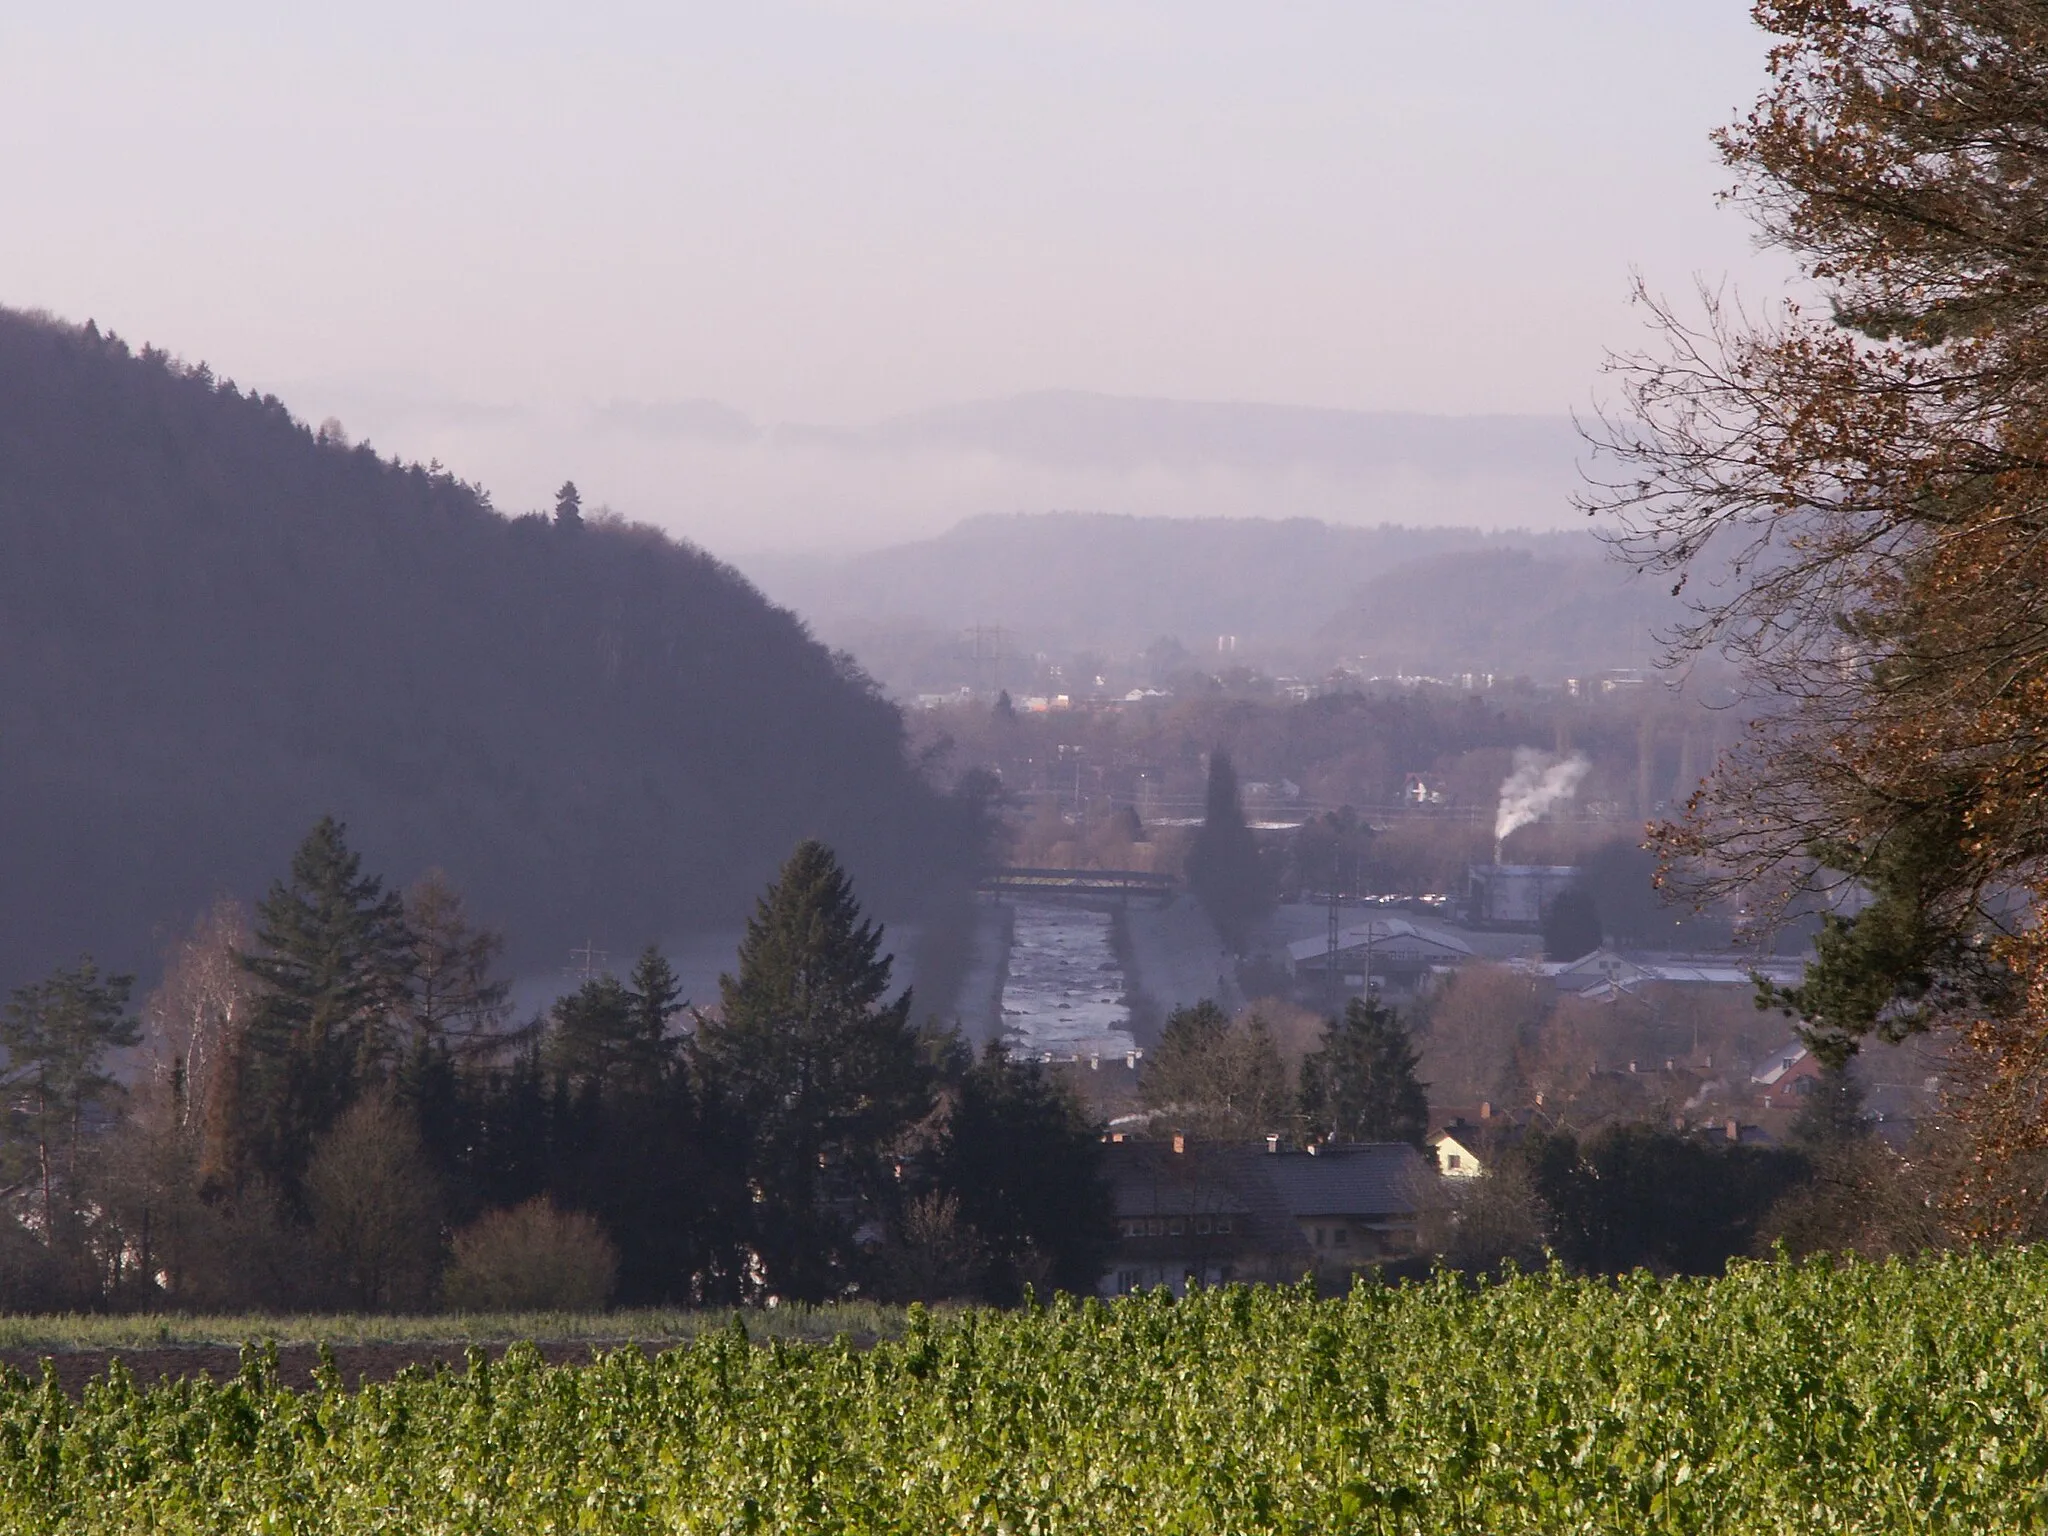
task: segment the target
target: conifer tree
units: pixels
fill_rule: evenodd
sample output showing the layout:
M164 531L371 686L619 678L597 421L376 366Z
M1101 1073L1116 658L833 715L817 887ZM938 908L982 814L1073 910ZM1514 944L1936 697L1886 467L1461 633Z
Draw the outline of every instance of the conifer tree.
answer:
M591 1084L605 1091L652 1092L662 1083L675 1059L676 1043L668 1038L668 1025L684 1008L674 971L655 945L646 947L626 983L609 976L593 978L554 1005L549 1043L552 1068L578 1085Z
M89 956L72 969L60 969L42 981L17 990L0 1015L0 1044L8 1057L0 1081L16 1112L6 1117L7 1140L1 1144L18 1166L7 1169L14 1183L37 1189L43 1239L51 1242L57 1230L56 1186L74 1175L81 1120L89 1107L115 1090L116 1080L104 1069L107 1051L139 1041L139 1026L126 1010L133 978L120 975L102 976Z
M940 1185L959 1201L959 1211L989 1254L988 1293L997 1303L1012 1303L1035 1270L1061 1290L1091 1293L1113 1241L1113 1202L1104 1174L1101 1134L1072 1094L1034 1062L1010 1062L999 1043L991 1042L978 1063L962 1075L937 1155Z
M316 824L294 856L289 880L277 882L257 911L256 949L241 962L264 986L252 1016L241 1097L254 1168L295 1192L314 1141L366 1090L385 1085L400 1058L397 1022L405 1006L416 951L400 899L364 873L340 823L329 815Z
M1254 924L1270 910L1273 892L1241 804L1237 774L1229 756L1219 749L1209 756L1204 822L1196 835L1187 860L1187 880L1225 942L1234 952L1243 950Z
M574 481L565 481L556 494L555 521L557 527L573 530L581 527L583 522L581 511L581 497Z
M470 922L462 897L441 871L435 868L420 879L406 893L403 912L415 946L409 1012L417 1045L483 1044L502 1027L509 1013L510 983L492 974L504 942L499 934Z
M1365 999L1351 999L1341 1021L1333 1021L1322 1047L1302 1062L1301 1110L1311 1134L1347 1141L1407 1142L1420 1147L1427 1130L1428 1106L1424 1085L1415 1076L1417 1057L1407 1033L1392 1010Z
M697 1061L707 1089L744 1138L748 1181L757 1193L754 1245L769 1290L794 1298L819 1299L844 1291L857 1271L854 1231L878 1211L885 1150L930 1106L930 1075L910 1022L911 993L888 998L893 957L881 952L882 930L862 916L849 880L826 845L810 840L798 846L750 917L734 974L720 977L720 1015L704 1021L697 1036Z

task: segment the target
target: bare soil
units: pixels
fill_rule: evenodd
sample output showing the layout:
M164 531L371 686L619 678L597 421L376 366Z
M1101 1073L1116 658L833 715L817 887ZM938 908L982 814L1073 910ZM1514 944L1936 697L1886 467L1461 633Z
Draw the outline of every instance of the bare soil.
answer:
M218 1382L234 1377L240 1368L239 1350L220 1346L172 1346L148 1348L53 1351L0 1350L0 1364L39 1380L44 1358L52 1361L61 1389L76 1397L90 1380L104 1377L111 1362L118 1357L140 1387L170 1379L206 1375ZM344 1383L353 1389L366 1382L388 1382L409 1366L431 1370L438 1365L461 1373L466 1367L466 1344L420 1342L416 1343L336 1345L330 1348ZM318 1348L312 1345L286 1345L277 1349L280 1382L298 1391L311 1388L319 1361ZM551 1365L589 1364L594 1354L624 1345L597 1341L535 1341L537 1349ZM502 1356L508 1346L504 1342L477 1346L492 1360Z

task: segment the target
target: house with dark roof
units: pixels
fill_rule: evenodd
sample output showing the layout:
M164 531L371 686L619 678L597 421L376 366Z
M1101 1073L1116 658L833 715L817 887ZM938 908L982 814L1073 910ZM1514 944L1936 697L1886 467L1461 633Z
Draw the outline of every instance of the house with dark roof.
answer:
M1182 1294L1189 1284L1216 1285L1237 1281L1291 1283L1308 1274L1331 1277L1417 1252L1417 1228L1430 1171L1422 1155L1404 1144L1331 1144L1305 1149L1203 1142L1179 1135L1159 1140L1111 1140L1105 1162L1113 1198L1117 1238L1099 1288L1106 1295L1164 1286Z
M1166 1140L1112 1139L1106 1150L1105 1171L1111 1187L1117 1239L1098 1289L1110 1295L1165 1286L1180 1295L1190 1283L1209 1286L1239 1281L1291 1282L1311 1269L1311 1252L1257 1164L1259 1150L1238 1145L1203 1142L1177 1134Z
M1271 1148L1261 1164L1312 1255L1318 1275L1355 1270L1414 1256L1419 1250L1418 1224L1433 1172L1422 1154L1406 1143L1327 1143L1296 1149Z

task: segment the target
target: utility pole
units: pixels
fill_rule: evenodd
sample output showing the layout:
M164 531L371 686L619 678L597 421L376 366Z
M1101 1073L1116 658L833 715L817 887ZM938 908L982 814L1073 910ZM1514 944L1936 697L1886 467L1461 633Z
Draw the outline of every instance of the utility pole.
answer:
M583 982L587 983L608 969L608 953L594 948L594 941L586 939L585 946L571 951L571 960L580 964L571 974L578 974Z
M1332 864L1327 913L1326 990L1329 1010L1333 1023L1341 1016L1339 957L1340 941L1339 863L1342 847L1333 835Z

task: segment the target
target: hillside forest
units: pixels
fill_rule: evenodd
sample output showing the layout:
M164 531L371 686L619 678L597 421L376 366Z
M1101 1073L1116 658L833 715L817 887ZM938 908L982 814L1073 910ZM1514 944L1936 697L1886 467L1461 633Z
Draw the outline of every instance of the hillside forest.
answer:
M582 505L571 484L549 512L508 516L440 465L398 464L339 430L296 421L281 401L98 330L0 310L0 904L0 989L18 986L89 949L112 967L139 970L218 894L254 895L319 815L345 818L378 868L444 868L507 939L513 963L553 962L593 931L632 944L739 912L800 837L829 839L880 910L899 915L958 892L979 859L981 807L937 792L907 757L901 719L858 668L704 552Z

